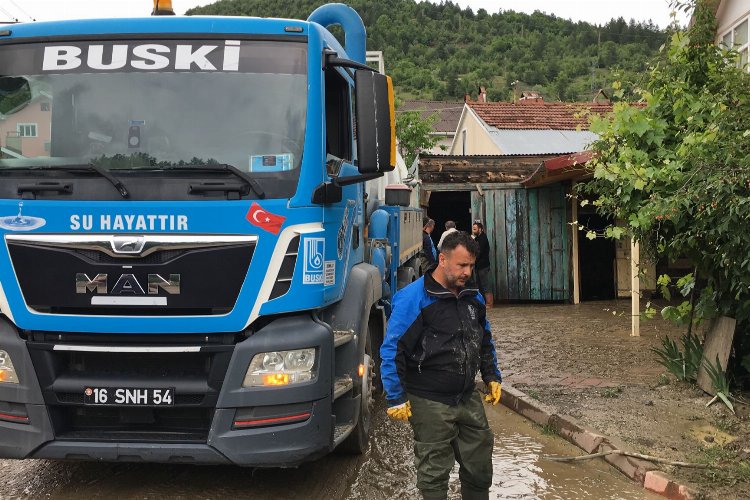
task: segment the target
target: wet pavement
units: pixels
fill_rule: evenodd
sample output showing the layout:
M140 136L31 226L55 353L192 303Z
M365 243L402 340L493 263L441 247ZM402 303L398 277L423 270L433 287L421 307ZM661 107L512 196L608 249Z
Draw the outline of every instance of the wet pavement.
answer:
M411 447L411 432L407 424L391 421L386 418L384 404L380 401L377 409L370 451L364 456L331 455L295 469L249 469L237 467L146 464L118 464L77 462L0 460L0 498L107 499L111 498L134 499L172 498L191 499L237 498L272 499L345 499L351 500L418 499ZM580 455L582 451L557 437L544 434L540 428L504 407L488 407L488 417L495 433L494 478L490 499L639 499L656 498L630 482L600 459L570 464L550 461L542 458L549 455L561 456ZM451 474L449 499L460 499L457 467Z

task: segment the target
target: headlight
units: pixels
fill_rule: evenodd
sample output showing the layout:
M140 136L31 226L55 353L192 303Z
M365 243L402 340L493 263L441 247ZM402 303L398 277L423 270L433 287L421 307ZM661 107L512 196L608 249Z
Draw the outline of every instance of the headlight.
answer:
M18 379L12 362L9 354L5 350L0 350L0 383L13 383L18 384Z
M313 380L316 355L316 349L312 348L285 351L275 351L256 354L251 361L243 382L243 387L275 386L296 384Z

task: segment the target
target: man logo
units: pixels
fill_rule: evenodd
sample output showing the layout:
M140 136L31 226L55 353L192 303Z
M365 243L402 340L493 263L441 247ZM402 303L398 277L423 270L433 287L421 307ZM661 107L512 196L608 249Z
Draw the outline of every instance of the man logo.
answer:
M148 274L148 284L146 292L134 274L124 274L120 275L111 290L108 289L108 274L97 274L92 280L86 273L76 273L76 294L85 294L92 292L97 295L128 295L132 296L149 295L158 295L160 290L163 290L169 294L177 295L181 293L180 284L180 274L170 274L168 280L157 274Z

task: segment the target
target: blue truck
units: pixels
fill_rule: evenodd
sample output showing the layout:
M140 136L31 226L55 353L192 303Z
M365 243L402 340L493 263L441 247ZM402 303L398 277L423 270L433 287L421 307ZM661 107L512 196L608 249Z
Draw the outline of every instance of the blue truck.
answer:
M365 29L355 10L341 4L327 4L314 11L307 21L257 18L157 15L142 18L57 21L0 26L0 321L0 457L292 466L338 449L359 453L367 448L374 394L379 390L378 357L392 292L417 277L422 212L409 206L408 191L383 189L384 178L392 181L396 162L393 91L390 79L365 65ZM340 24L345 48L327 29ZM156 14L172 14L156 3Z

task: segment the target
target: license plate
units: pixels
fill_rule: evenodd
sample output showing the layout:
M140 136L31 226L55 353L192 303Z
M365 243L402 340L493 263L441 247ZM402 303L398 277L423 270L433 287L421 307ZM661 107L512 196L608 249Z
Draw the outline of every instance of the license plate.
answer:
M136 406L172 406L174 403L174 388L137 388L89 387L84 389L84 403L90 405Z

